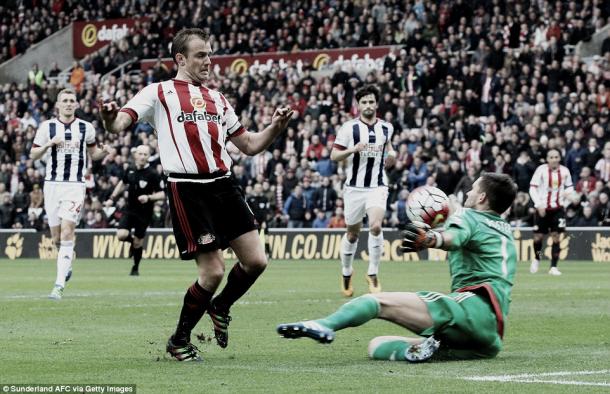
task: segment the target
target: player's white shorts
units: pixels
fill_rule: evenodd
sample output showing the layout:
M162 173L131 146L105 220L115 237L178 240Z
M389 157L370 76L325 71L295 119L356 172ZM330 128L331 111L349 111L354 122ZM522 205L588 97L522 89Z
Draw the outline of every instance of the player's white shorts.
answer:
M388 196L388 188L384 186L372 188L361 188L345 187L344 191L345 219L347 225L353 225L361 222L366 214L367 210L372 207L378 207L385 210Z
M83 206L86 188L84 183L72 182L44 182L44 204L48 219L49 226L54 227L60 225L60 219L63 219L78 223L80 219L80 213Z

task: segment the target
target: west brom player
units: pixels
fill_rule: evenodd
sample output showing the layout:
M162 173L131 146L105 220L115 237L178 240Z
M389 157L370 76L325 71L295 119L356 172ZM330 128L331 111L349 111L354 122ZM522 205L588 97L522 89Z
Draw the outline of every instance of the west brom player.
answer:
M360 89L356 94L360 116L345 123L338 132L331 154L331 159L337 161L346 161L346 180L344 186L345 218L347 226L347 231L342 240L341 249L342 277L341 285L342 293L349 298L353 295L352 279L354 254L357 248L358 239L364 216L367 215L369 228L368 243L369 264L366 278L371 293L381 292L381 287L378 276L379 264L383 248L382 223L385 213L388 194L387 179L383 166L394 166L396 154L391 144L393 129L392 124L376 118L377 105L380 93L377 88L369 85Z
M137 94L119 111L116 102L103 104L101 113L105 128L110 132L120 132L138 121L149 122L158 133L161 163L167 176L167 188L176 242L183 260L196 260L198 268L198 279L186 292L176 331L169 339L166 349L171 356L180 361L194 361L201 360L196 347L190 343L190 333L207 310L212 320L217 342L223 349L228 343L229 309L253 284L266 267L267 260L257 232L254 217L243 197L241 189L232 176L230 170L232 162L226 148L228 140L245 154L254 155L264 151L286 127L293 113L291 108L278 108L273 115L270 125L258 133L250 133L241 124L231 104L220 92L205 86L211 71L211 44L208 34L200 29L182 29L176 34L171 47L172 56L179 69L174 79L149 85ZM239 259L229 274L224 289L212 299L223 278L225 267L221 251L230 246Z
M46 174L44 186L44 205L52 237L58 248L56 281L49 298L57 300L62 298L65 282L70 278L72 271L75 229L79 221L85 194L84 174L87 168L87 154L94 160L100 160L108 153L107 148L99 149L96 145L95 129L91 123L76 118L77 101L76 92L65 88L58 93L56 107L59 116L42 123L36 133L30 155L34 161L46 155Z
M149 145L141 145L136 148L134 153L135 165L125 173L123 179L118 182L106 205L111 206L116 198L121 195L127 186L128 192L128 202L125 210L120 220L117 236L120 240L131 243L130 254L134 262L130 275L139 276L139 264L142 257L144 236L152 218L154 202L165 199L161 176L149 165L150 149ZM133 236L129 233L134 230Z
M569 170L560 163L560 154L558 150L552 149L547 152L547 163L539 166L531 179L529 192L536 209L534 232L534 251L535 255L530 266L530 273L537 273L539 266L544 236L549 233L552 239L551 256L551 266L548 274L557 276L562 274L557 267L560 254L560 233L564 232L566 227L565 207L568 203L569 193L574 191L572 180Z

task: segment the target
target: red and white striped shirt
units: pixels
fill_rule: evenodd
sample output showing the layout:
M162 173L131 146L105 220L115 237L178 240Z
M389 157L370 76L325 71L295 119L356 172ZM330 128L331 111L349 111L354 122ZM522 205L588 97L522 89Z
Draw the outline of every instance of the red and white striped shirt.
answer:
M567 191L573 190L573 185L571 176L569 171L566 167L561 165L556 169L552 169L546 164L542 164L536 170L530 182L530 186L529 193L536 208L543 208L552 210L567 206L569 202L567 198Z
M174 79L148 85L137 94L120 110L131 116L134 122L141 121L150 123L157 132L161 163L165 173L196 174L229 174L232 162L225 145L227 140L245 132L233 108L228 101L220 92L184 81Z

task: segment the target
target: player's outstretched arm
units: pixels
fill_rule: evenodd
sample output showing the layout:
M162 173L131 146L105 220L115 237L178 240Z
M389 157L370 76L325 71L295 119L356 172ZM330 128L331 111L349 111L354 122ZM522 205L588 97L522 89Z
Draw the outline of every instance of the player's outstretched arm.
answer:
M288 107L284 107L276 110L273 115L271 124L265 128L261 133L252 133L247 131L231 139L231 141L239 150L248 155L255 155L265 150L278 135L285 129L293 114L294 110Z
M132 122L132 118L127 114L123 112L119 112L119 108L116 102L114 101L108 103L104 103L100 101L99 104L101 117L104 129L109 132L113 133L117 133L124 130L130 126Z

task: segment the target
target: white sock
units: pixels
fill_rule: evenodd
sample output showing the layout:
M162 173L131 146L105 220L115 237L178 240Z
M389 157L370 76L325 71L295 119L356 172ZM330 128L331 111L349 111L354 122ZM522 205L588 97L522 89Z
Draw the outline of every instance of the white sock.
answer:
M62 241L58 252L57 261L57 275L55 284L65 288L65 278L72 265L72 261L74 245L74 241Z
M358 239L356 242L352 243L349 242L345 233L341 243L341 252L342 276L348 276L352 275L353 269L352 265L354 258L358 243Z
M368 239L368 250L369 258L368 275L378 275L379 265L380 261L383 250L383 242L384 244L383 232L376 236L369 232Z

